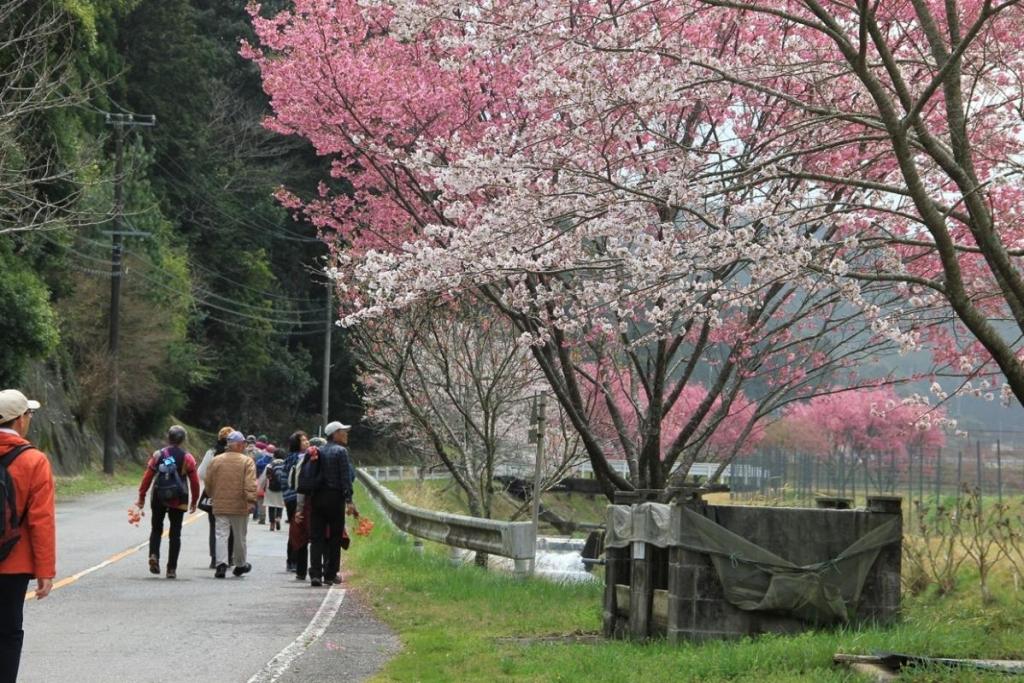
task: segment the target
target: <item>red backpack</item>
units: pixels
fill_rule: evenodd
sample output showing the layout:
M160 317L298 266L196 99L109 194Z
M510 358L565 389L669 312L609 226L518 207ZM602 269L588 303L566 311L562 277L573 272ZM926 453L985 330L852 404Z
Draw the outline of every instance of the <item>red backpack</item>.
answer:
M21 538L20 525L23 517L18 514L16 501L17 497L14 481L8 470L13 461L23 452L31 448L31 444L23 444L12 449L0 459L0 561L6 558Z

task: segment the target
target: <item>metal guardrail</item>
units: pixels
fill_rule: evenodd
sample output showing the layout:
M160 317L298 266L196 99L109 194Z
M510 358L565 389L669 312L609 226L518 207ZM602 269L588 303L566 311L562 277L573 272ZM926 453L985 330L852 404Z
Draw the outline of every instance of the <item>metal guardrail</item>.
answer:
M385 481L395 481L425 479L430 480L450 479L451 475L447 470L427 471L421 471L421 468L416 466L366 466L362 468L380 482Z
M530 522L506 522L427 510L409 505L400 500L394 493L382 485L364 468L357 468L357 475L366 487L370 495L397 528L414 536L451 546L508 557L515 561L515 569L517 576L528 572L528 561L535 557L536 547L535 532Z

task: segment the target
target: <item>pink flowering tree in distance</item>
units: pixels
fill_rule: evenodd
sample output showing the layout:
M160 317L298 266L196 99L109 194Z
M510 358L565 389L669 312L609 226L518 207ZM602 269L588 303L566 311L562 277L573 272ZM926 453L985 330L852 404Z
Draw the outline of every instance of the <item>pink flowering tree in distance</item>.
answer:
M259 43L242 49L259 67L274 111L267 124L277 132L306 136L331 163L331 176L310 199L282 190L281 201L315 221L332 246L346 324L356 325L435 298L479 297L512 326L520 342L528 347L609 495L615 490L668 487L679 482L695 459L713 449L724 461L738 454L762 421L795 399L866 383L853 369L892 347L913 348L925 334L938 334L949 325L917 314L877 258L895 266L902 252L860 239L865 219L850 206L865 203L866 188L849 189L793 170L806 150L823 167L840 168L849 149L801 121L802 110L774 90L740 84L720 72L751 51L747 17L699 3L573 3L296 0L292 9L269 17L251 8ZM630 477L622 477L608 462L622 455L631 463ZM739 424L728 438L715 434Z
M793 404L787 410L784 420L789 431L797 435L802 450L826 461L830 470L832 483L841 493L845 493L857 472L862 471L865 478L879 492L894 490L897 474L906 471L909 454L935 454L945 443L945 428L950 424L942 407L934 407L913 398L901 399L891 387L819 395L807 401Z

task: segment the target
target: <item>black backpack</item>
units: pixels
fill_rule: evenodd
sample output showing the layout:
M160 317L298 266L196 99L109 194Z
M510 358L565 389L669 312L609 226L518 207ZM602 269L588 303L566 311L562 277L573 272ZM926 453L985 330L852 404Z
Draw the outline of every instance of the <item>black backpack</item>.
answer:
M154 497L165 506L174 502L181 503L187 501L188 492L180 471L182 466L178 464L178 460L165 449L160 450L155 466L156 472L154 491ZM184 456L182 456L182 464L184 461Z
M267 488L273 492L281 492L283 489L281 480L284 468L276 461L267 466L266 476L267 480Z
M296 489L298 493L306 495L311 494L325 487L325 479L320 452L311 450L304 459L298 469Z
M18 513L16 500L17 496L13 477L10 476L8 469L15 459L24 451L33 447L29 444L23 444L12 449L0 459L0 560L5 559L10 553L21 538L20 526L22 518Z

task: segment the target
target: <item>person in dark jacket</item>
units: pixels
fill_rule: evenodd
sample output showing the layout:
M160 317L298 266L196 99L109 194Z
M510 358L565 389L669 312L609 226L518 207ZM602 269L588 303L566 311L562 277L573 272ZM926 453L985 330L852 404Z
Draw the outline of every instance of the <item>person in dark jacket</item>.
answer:
M311 494L310 542L310 580L312 586L340 583L340 555L346 512L353 515L355 511L352 500L351 468L347 445L350 426L334 421L325 426L325 432L328 442L318 453L324 483L322 488Z
M293 533L298 525L296 518L297 499L298 495L295 489L295 480L293 473L300 460L309 446L309 440L306 433L300 430L290 434L288 445L289 452L284 461L283 469L287 483L282 493L286 511L289 528L289 540L287 544L287 558L286 563L287 571L295 573L297 578L305 581L308 561L308 547L307 542L300 543L298 534Z

